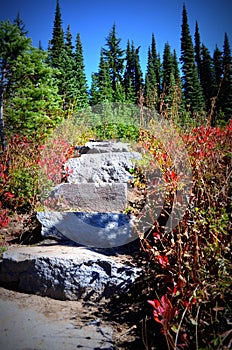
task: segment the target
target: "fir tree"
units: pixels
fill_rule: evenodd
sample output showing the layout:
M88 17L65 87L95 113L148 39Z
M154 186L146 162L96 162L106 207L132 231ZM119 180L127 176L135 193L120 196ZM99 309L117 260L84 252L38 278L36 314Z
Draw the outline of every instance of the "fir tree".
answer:
M183 81L183 86L185 101L186 105L191 108L192 112L196 113L201 111L204 105L203 100L202 89L200 83L198 79L198 74L197 69L195 63L194 54L194 50L192 40L188 23L187 12L184 4L183 9L182 25L181 42L181 57L180 59L182 63Z
M210 53L206 46L202 43L201 52L201 60L199 69L201 73L200 74L201 84L203 91L204 98L205 102L206 110L209 111L211 107L211 100L215 94L215 82L214 78L213 61L211 57Z
M139 47L135 49L133 41L131 45L129 41L128 41L126 53L126 66L124 74L124 85L126 96L127 101L134 102L136 102L138 92L141 90L143 82L141 68L139 60L139 51L140 47Z
M6 117L7 125L12 132L26 136L29 138L35 138L39 141L40 139L48 134L52 127L55 127L61 120L61 99L58 93L58 89L52 77L53 73L53 69L45 63L46 52L32 47L29 47L27 51L20 55L14 62L14 72L11 77L12 85L11 91L8 93L6 101Z
M59 0L57 0L56 5L55 16L53 30L52 38L49 45L49 49L50 59L52 67L54 67L59 68L60 60L60 55L64 47L64 33L62 27L61 11L60 9Z
M132 53L134 61L134 86L136 94L136 95L140 92L143 87L143 83L142 70L141 70L139 54L140 46L139 47L135 49L134 46L133 41L132 44Z
M113 96L116 90L116 85L114 90L113 91L111 79L110 70L108 62L104 58L104 52L102 48L100 55L100 59L98 75L98 97L99 101L97 102L113 102L114 100L114 96Z
M174 48L173 55L173 72L175 80L175 84L179 86L181 85L180 71L179 69L177 56L176 51Z
M91 106L97 105L99 101L99 97L98 84L98 73L92 73L91 80L90 98L90 102Z
M157 94L159 96L162 90L161 85L161 62L159 54L157 52L156 48L156 44L155 40L154 33L152 33L151 54L151 56L152 64L154 68L156 78L156 82Z
M148 49L148 54L147 71L145 77L145 100L146 106L153 110L156 109L157 100L158 100L157 90L156 73L155 75L154 63L152 58L150 46Z
M223 49L223 78L222 82L220 98L221 102L221 108L224 114L224 118L226 122L227 121L231 118L232 114L232 60L231 51L228 36L226 32L225 35Z
M164 49L163 57L162 72L162 91L168 94L169 94L169 90L172 89L174 73L173 62L173 57L171 53L171 49L169 44L167 43L166 42Z
M220 51L217 45L216 46L213 56L214 71L215 81L215 86L217 93L220 86L223 75L223 61L222 54L223 54L221 50Z
M6 99L10 97L13 93L15 84L14 79L15 63L18 57L22 56L24 52L28 50L30 46L31 40L27 38L22 34L21 30L17 24L12 24L8 21L4 22L0 22L0 133L1 143L3 151L7 148L5 133L5 113L4 106L6 102Z
M57 67L60 73L57 77L57 82L59 87L59 91L61 96L63 100L63 109L67 111L71 111L72 112L75 107L75 100L76 96L77 86L75 75L75 62L74 57L72 40L72 36L70 28L70 25L68 25L65 35L64 48L60 51L59 56L57 59Z
M26 36L28 33L29 32L25 29L25 25L23 21L20 16L20 14L18 11L16 19L15 18L14 22L18 27L22 36Z
M116 29L116 25L114 24L106 40L106 48L103 48L102 52L104 58L108 65L110 71L110 75L113 92L115 93L118 88L118 84L122 84L123 78L122 80L123 67L124 59L123 54L124 56L124 49L123 51L120 47L121 38L117 38ZM114 99L116 101L115 96Z
M195 59L197 66L198 74L199 79L201 75L201 70L200 72L201 66L201 44L200 35L199 31L198 22L196 22L195 31L195 37L194 35L195 40L195 44L194 48L195 52Z
M88 91L86 75L85 74L85 70L84 63L83 52L80 34L78 33L76 37L75 59L75 75L77 86L76 96L77 104L77 108L87 107L89 103Z
M124 85L126 100L129 102L134 103L136 100L135 91L134 93L133 84L133 57L130 42L128 39L126 51L126 56L125 61L126 59L126 64L124 74Z
M74 47L72 43L72 35L70 25L68 25L67 28L65 35L65 44L64 46L67 53L72 57L73 57L73 51Z

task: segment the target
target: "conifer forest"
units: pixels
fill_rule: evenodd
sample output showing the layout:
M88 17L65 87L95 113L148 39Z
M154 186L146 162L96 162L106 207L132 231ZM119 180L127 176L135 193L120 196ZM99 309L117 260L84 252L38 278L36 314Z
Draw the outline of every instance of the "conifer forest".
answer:
M0 21L0 255L12 244L32 244L37 241L38 229L35 215L39 205L41 178L40 168L44 167L48 183L58 184L66 175L62 166L73 153L76 146L83 145L91 139L109 139L131 141L150 154L152 158L149 164L159 164L165 185L166 200L160 216L154 220L153 227L146 235L140 235L139 263L144 269L144 275L129 296L110 301L109 307L115 308L115 315L123 314L124 322L137 334L135 343L119 341L118 349L169 349L225 350L232 347L231 308L231 263L232 131L232 58L229 37L225 32L223 48L216 44L213 54L201 40L200 29L196 21L194 37L190 32L187 8L183 5L181 22L180 55L168 43L164 43L164 52L157 52L155 33L151 33L151 42L148 48L146 70L142 71L140 63L140 46L136 47L132 38L127 40L126 48L122 46L116 22L105 39L105 45L96 52L97 71L92 73L91 82L86 81L85 60L80 33L72 33L70 26L63 28L60 4L57 0L55 9L52 36L46 48L33 46L19 13L13 22ZM182 175L177 173L171 157L161 140L152 129L142 124L141 120L147 110L155 114L178 134L187 151L192 171L191 188L186 209L180 222L167 234L164 229L173 207L174 199L181 201L177 194ZM135 179L134 186L140 191L146 191L145 170L142 164L133 175ZM92 109L97 105L104 106L106 114L103 119L93 118ZM125 105L123 117L116 122L111 107L119 108ZM17 230L11 229L16 217L21 219L25 224ZM138 124L134 119L131 105L140 112ZM128 207L126 212L136 215L140 208ZM78 126L74 134L73 124Z

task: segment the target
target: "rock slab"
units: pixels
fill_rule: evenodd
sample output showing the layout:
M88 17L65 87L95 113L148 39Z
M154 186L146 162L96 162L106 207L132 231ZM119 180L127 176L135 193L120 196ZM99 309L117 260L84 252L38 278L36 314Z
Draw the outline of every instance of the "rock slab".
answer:
M141 273L140 269L128 264L122 264L117 257L110 257L82 247L55 244L50 246L12 247L3 253L3 258L0 269L0 284L5 287L12 288L22 292L36 294L62 300L78 300L83 298L96 301L103 297L109 297L114 294L121 291L127 291Z

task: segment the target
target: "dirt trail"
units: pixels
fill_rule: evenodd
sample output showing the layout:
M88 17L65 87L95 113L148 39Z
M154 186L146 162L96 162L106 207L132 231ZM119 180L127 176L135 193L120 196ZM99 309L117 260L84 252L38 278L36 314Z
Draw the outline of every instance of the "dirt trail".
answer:
M114 348L112 339L113 333L113 329L112 325L104 323L95 316L97 310L95 306L91 305L83 307L83 303L79 301L61 301L39 296L20 293L0 288L0 349L5 350L73 350L79 348L86 349L100 349L109 350Z

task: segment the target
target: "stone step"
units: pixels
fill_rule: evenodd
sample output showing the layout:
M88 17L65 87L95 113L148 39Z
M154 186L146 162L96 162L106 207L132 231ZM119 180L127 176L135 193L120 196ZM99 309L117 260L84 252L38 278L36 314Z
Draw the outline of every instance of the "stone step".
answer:
M126 265L120 262L120 258L113 256L108 256L82 247L66 245L55 244L26 247L24 246L14 247L10 247L7 251L3 253L2 260L0 267L0 284L5 287L14 289L22 292L36 294L62 300L78 300L82 298L86 300L98 300L103 297L109 297L120 291L127 291L141 273L140 269L129 264Z
M122 246L139 238L133 225L133 221L129 215L114 213L94 213L72 212L38 212L37 217L42 226L41 233L45 238L51 237L60 240L69 239L75 242L89 247L104 248L109 248Z
M85 143L85 150L83 150L82 154L85 153L103 153L122 152L129 152L130 150L130 145L127 143L117 142L109 141L91 142L92 141Z
M53 203L53 210L65 211L88 212L110 212L119 213L124 211L126 207L127 201L127 185L124 183L75 183L77 184L69 183L64 183L57 186L50 192L49 197L50 202Z
M81 155L81 157L77 158L71 158L65 163L64 168L68 168L69 174L67 180L70 183L74 183L95 182L99 183L106 182L124 182L126 183L133 180L133 178L129 172L129 170L135 167L136 162L142 158L141 154L136 152L118 152L116 153L90 153Z

